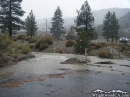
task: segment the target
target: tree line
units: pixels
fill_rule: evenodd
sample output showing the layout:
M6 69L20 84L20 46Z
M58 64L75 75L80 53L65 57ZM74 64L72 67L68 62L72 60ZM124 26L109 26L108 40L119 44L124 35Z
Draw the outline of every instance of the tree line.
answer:
M0 26L1 32L4 32L5 30L9 31L9 35L12 36L12 31L14 32L19 30L21 29L25 29L27 33L27 35L31 36L31 37L35 35L35 33L37 30L38 29L34 14L32 10L31 11L25 20L26 21L21 20L20 17L22 17L24 15L25 11L22 10L21 4L22 0L0 0L0 7L1 5L0 12ZM95 29L94 22L93 12L92 14L91 8L87 0L86 0L79 10L77 10L77 16L74 22L75 22L75 26L72 26L70 32L75 32L71 30L74 29L77 33L76 39L76 43L75 48L78 48L79 50L80 51L87 47L89 45L86 45L89 41L94 39L97 38L97 34ZM103 36L107 38L107 41L111 38L113 42L114 37L115 38L117 39L118 31L120 27L118 23L118 20L115 13L108 12L105 17L102 27L103 32ZM63 17L62 19L63 14L59 6L56 9L52 18L52 23L51 21L52 26L50 29L51 32L56 39L59 39L61 35L65 33L63 25L64 23Z

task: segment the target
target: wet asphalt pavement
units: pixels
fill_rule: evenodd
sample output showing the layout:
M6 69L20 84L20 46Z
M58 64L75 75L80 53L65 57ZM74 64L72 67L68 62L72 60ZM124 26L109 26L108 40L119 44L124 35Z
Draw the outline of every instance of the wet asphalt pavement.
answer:
M51 65L47 65L50 67L42 66L44 67L43 71L36 71L40 68L38 68L39 65L35 63L38 58L40 62L40 63L44 60L45 63L49 63L51 59L44 56L39 55L36 58L26 61L21 62L21 63L14 66L8 67L1 69L0 70L0 97L92 97L91 93L96 90L99 89L103 90L108 92L112 90L121 90L130 93L130 67L121 67L117 65L120 64L118 63L127 65L126 64L130 65L129 62L119 60L117 62L118 64L112 64L113 68L102 67L87 65L75 65L57 64L65 60L70 57L75 57L72 55L53 55L59 57L52 57L51 55L53 65L55 61L55 68ZM2 86L5 82L7 86L13 81L15 82L13 83L20 83L22 79L23 83L18 86L19 87L14 87L13 85L9 85L11 87ZM32 65L36 68L31 68L31 70L26 71L26 68L29 69L29 67L21 67L22 65L28 65L23 63L28 63L32 62ZM27 80L23 81L24 78L29 78L30 76L36 78L40 79L38 80L32 80L32 79L28 81ZM102 61L95 58L91 58L95 60L90 63L92 63L96 61ZM58 70L61 68L66 68L71 70ZM7 74L2 71L7 70L8 70ZM118 71L111 71L111 69L114 69ZM33 64L34 62L37 66L35 67ZM8 69L12 69L14 71L11 71ZM10 74L9 76L9 72L13 72ZM50 74L54 74L51 77ZM114 62L116 62L117 61L115 59ZM39 78L37 77L42 76ZM43 59L47 58L46 59L46 60ZM61 75L56 75L59 74Z

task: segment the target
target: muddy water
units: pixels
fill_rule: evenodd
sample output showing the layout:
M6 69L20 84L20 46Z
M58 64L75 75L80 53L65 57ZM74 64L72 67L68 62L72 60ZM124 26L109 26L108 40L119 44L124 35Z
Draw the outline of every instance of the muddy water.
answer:
M102 66L103 67L94 66L83 64L84 65L67 64L60 64L60 62L62 62L68 59L69 58L75 58L73 57L80 59L86 59L86 57L82 55L83 56L78 55L68 54L57 54L41 53L33 52L33 54L37 57L28 60L22 61L15 65L10 66L8 67L0 68L0 80L12 77L33 75L37 75L52 74L63 73L64 71L58 69L62 68L74 70L78 70L87 69L96 71L100 71L112 73L129 73L130 75L130 67L120 66L121 65L130 65L130 61L126 60L116 60L106 59L102 59L95 57L88 57L88 58L91 62L87 64L89 64L98 65L93 63L96 63L94 62L107 61L111 61L115 63L116 64L97 64ZM112 68L108 68L111 66L112 66ZM113 69L114 71L111 70Z
M120 66L120 64L123 65L130 65L130 61L126 60L116 60L104 59L100 59L96 57L88 57L88 59L92 61L87 65L85 64L81 65L75 64L60 64L60 62L62 62L68 59L69 58L73 58L75 57L79 59L85 59L85 56L76 55L68 54L55 54L35 53L36 52L32 53L35 54L35 58L24 61L19 62L18 64L3 68L0 69L0 84L2 84L6 83L6 78L7 80L7 85L11 85L12 87L12 88L6 88L0 87L0 97L49 97L47 96L54 97L67 97L65 96L72 97L92 97L91 95L92 91L99 89L106 91L116 90L118 89L124 91L126 91L130 93L130 67ZM65 72L62 70L58 70L61 68L75 70L81 70L81 72L63 75L63 77L55 78L45 78L45 80L41 81L36 81L36 82L25 80L26 76L34 75L38 75L38 76L46 74L54 74L61 73ZM95 62L99 62L102 61L111 61L115 63L115 64L94 64ZM14 87L12 86L15 84L11 82L14 81L16 85L17 84L18 84L22 81L25 83L23 84L18 87ZM7 79L11 78L14 80L9 80ZM111 69L115 70L117 71L111 71ZM20 80L16 79L18 78L20 77ZM97 71L103 71L101 72L97 73L99 72ZM124 74L122 76L122 73L126 73ZM100 67L96 66L100 65ZM112 66L112 68L108 67ZM89 69L89 71L87 70L85 69ZM104 67L101 66L106 66Z
M52 74L60 73L64 72L58 69L60 68L63 68L75 70L82 69L86 67L85 65L74 65L70 64L72 65L66 64L68 65L61 64L59 63L64 61L71 57L78 57L78 58L82 56L78 56L70 54L51 54L39 53L33 52L33 54L37 57L28 60L22 61L15 65L10 66L8 67L0 68L0 79L8 78L13 77L25 75L37 75Z

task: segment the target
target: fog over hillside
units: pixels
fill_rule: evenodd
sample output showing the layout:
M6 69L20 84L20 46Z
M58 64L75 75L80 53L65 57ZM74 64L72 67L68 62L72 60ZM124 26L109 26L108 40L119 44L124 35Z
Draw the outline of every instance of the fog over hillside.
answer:
M128 13L120 18L119 19L119 24L121 25L121 29L128 28L130 28L130 12L128 12Z
M95 24L94 22L95 26L102 24L103 21L105 16L108 11L113 12L115 12L118 19L125 15L129 12L130 12L130 9L128 8L112 8L108 9L96 10L92 11L93 13L93 15L95 19ZM69 30L70 26L73 25L74 25L74 20L76 17L77 16L73 17L69 17L67 18L63 17L64 21L64 27L67 29L65 30ZM46 28L46 21L43 19L37 19L37 24L39 28L39 30L45 30ZM51 26L51 18L46 19L48 20L47 25L48 31ZM64 17L64 12L63 15Z

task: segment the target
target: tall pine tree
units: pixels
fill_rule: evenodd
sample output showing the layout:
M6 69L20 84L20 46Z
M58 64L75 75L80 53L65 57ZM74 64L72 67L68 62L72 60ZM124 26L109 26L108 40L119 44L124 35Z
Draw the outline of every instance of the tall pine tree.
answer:
M103 36L107 38L107 42L108 42L110 37L110 33L111 29L110 31L111 25L111 14L109 10L105 17L105 21L104 19L102 27L103 32Z
M23 16L25 12L22 10L21 5L22 0L0 0L1 9L0 10L0 28L2 31L3 33L5 30L9 31L9 35L12 36L12 31L16 31L21 29L22 27L23 29L23 25L24 23L19 17Z
M76 38L76 43L74 47L76 51L76 52L80 53L84 53L85 52L85 48L86 48L90 47L88 46L91 38L91 41L94 37L94 32L95 34L94 29L95 29L94 26L94 21L93 12L92 14L91 9L89 5L87 0L86 0L83 5L82 5L80 10L77 10L78 15L75 21L76 29L77 33L78 31Z
M32 37L33 36L34 36L38 28L37 27L36 21L35 20L35 16L32 10L31 11L25 20L25 29L27 32L26 31L27 35L28 35Z
M119 22L118 24L118 19L116 17L115 12L111 13L109 10L105 17L105 21L104 19L102 27L103 32L103 36L107 38L107 42L108 42L110 37L113 43L113 41L114 37L116 39L116 43L117 41L118 31L120 27Z
M53 36L57 39L59 39L62 33L63 34L64 34L63 27L64 29L63 25L64 21L62 18L62 12L59 6L58 6L54 14L54 17L52 17L52 28L50 28L51 32L52 34L53 32Z
M111 30L111 35L112 43L114 38L116 39L116 44L117 42L118 35L118 31L120 27L120 26L118 22L118 18L117 20L116 16L114 11L111 17L111 25L112 23Z
M86 0L83 5L82 5L80 10L77 10L77 13L78 15L75 21L76 28L77 32L82 29L84 29L88 34L90 38L94 37L92 36L94 29L94 21L93 12L92 14L91 9L89 5L87 0Z

